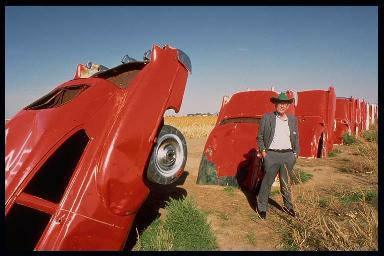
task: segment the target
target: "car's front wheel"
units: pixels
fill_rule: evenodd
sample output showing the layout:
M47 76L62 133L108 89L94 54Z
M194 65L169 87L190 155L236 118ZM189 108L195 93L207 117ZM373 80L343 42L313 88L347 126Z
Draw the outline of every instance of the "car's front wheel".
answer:
M147 172L147 176L148 180L152 182L161 184L166 185L170 184L176 181L181 175L184 169L186 163L187 157L187 148L186 141L184 137L180 131L173 127L168 125L163 125L161 129L157 138L157 141L153 148L151 157L148 165Z

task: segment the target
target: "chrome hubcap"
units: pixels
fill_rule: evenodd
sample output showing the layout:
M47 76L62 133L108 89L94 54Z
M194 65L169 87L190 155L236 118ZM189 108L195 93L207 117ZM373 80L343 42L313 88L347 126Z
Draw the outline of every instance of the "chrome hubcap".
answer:
M156 149L157 152L156 157L156 164L159 168L159 170L162 174L166 176L170 176L180 169L183 159L183 151L182 144L179 138L172 134L162 137L161 141L158 141L158 145Z

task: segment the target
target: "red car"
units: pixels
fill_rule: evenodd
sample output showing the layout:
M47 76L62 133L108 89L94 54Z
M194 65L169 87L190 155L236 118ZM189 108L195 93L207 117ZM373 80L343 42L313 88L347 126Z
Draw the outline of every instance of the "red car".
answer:
M255 90L235 93L230 97L225 96L214 128L211 132L208 138L205 146L200 164L198 176L196 183L203 184L240 186L247 191L254 191L258 182L264 175L261 156L258 151L257 136L260 120L265 113L275 111L275 106L269 101L272 96L276 97L278 92L270 90ZM291 104L288 113L295 114L295 104ZM287 91L288 97L294 97L293 91Z
M191 63L189 57L182 51L168 46L160 47L155 45L144 56L144 61L139 61L126 57L121 65L109 69L102 66L88 65L79 67L74 79L60 85L49 93L23 109L5 124L5 205L6 247L10 250L119 250L123 248L136 213L148 195L150 182L169 184L175 181L182 174L186 161L187 150L184 136L176 129L163 123L163 117L166 110L173 109L178 112L181 104Z
M336 123L336 129L333 134L333 143L336 144L342 144L343 140L342 142L343 135L347 133L347 134L351 135L354 130L354 114L352 110L355 108L353 106L354 102L354 98L352 97L348 98L338 97L337 96L336 101L335 117Z
M298 156L309 158L324 158L328 156L328 153L332 151L333 145L333 134L336 129L335 113L336 109L336 96L334 87L330 86L327 90L307 90L298 92L298 102L295 113L298 119L298 124L300 140L300 155Z

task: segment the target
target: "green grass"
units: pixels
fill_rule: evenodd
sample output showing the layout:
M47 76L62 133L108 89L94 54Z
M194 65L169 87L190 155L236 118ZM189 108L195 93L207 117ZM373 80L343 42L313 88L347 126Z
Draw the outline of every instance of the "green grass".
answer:
M288 232L284 232L283 234L282 232L282 239L283 243L282 250L287 251L298 251L299 249L295 244L293 238L292 239L292 234Z
M307 173L300 169L294 169L293 174L291 177L291 180L292 184L297 184L306 182L310 180L313 176L312 174Z
M354 144L358 141L357 140L353 135L348 135L350 134L346 133L342 136L342 140L344 145L349 145Z
M319 207L324 208L328 207L329 205L329 200L326 198L320 198L318 204L319 202Z
M351 171L346 167L341 167L337 169L339 170L339 171L344 173L348 173Z
M228 213L225 213L219 212L219 214L218 214L220 218L221 219L226 221L230 219L230 217Z
M258 222L260 220L260 216L257 214L250 214L249 216L250 220L254 222Z
M232 186L225 186L223 190L226 194L230 196L234 196L235 192L235 190L236 188Z
M366 191L365 194L365 200L369 202L370 202L378 198L378 196L377 191Z
M342 152L338 149L336 149L332 150L331 152L329 152L328 156L330 157L334 157L338 155L338 154Z
M300 209L300 215L296 218L288 218L283 215L278 220L280 223L278 231L281 235L281 245L280 250L321 251L344 251L377 250L378 209L367 204L373 201L377 204L377 190L374 188L364 191L362 187L357 188L352 185L344 187L338 186L333 186L324 190L314 190L313 194L308 191L300 191L304 194L303 201L295 200L297 209ZM346 202L354 204L348 205L341 203L341 197Z
M345 205L349 205L349 204L362 201L371 202L375 199L377 198L377 192L375 191L366 191L362 192L354 192L344 195L340 198L340 201Z
M144 251L149 250L154 251L158 251L173 250L173 236L169 231L165 229L160 219L156 219L156 220L152 222L150 226L142 233L137 242L133 250L139 251L140 250Z
M270 196L272 197L280 194L280 191L278 190L273 190L272 192L271 190Z
M247 233L245 237L248 243L252 245L256 245L256 237L254 233L252 232L248 233Z
M363 137L366 141L371 142L377 142L377 130L371 130L373 129L366 131L363 133Z
M176 250L195 251L216 250L217 248L216 240L210 226L207 222L206 214L198 210L193 200L188 197L180 200L170 199L165 208L167 213L164 222L158 219L153 222L139 237L134 249L143 251L150 250L158 251L163 250Z

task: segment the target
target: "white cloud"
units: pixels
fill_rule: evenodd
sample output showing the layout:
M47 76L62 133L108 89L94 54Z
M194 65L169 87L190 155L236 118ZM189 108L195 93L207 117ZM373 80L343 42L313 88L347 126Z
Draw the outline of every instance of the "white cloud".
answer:
M247 48L240 47L235 49L237 51L246 52L244 51L249 51L249 49Z

